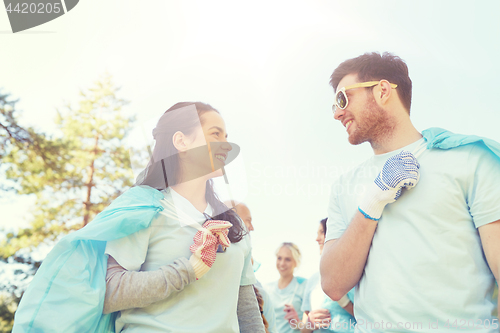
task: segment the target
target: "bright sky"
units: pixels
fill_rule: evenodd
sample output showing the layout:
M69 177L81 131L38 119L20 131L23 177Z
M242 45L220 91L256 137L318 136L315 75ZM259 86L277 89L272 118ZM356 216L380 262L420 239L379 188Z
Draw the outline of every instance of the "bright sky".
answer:
M498 102L500 87L500 19L500 1L422 1L383 0L379 1L181 1L82 0L72 11L56 20L20 33L12 34L6 13L0 9L0 88L21 99L18 108L23 110L22 122L52 132L56 108L77 100L79 89L86 89L107 70L121 88L121 96L131 101L126 111L137 114L139 124L158 118L167 108L179 101L203 101L216 107L225 119L230 141L240 144L242 153L234 163L234 179L246 178L246 192L242 184L236 191L251 209L256 231L252 233L254 258L263 265L256 275L263 283L278 279L274 253L280 241L296 242L303 253L302 265L295 273L306 278L318 270L319 254L315 240L318 221L326 215L330 185L339 174L368 158L372 154L370 145L350 146L342 125L332 118L333 91L328 84L330 74L340 62L369 51L392 51L408 63L413 86L412 120L419 130L436 126L460 133L481 135L500 141L500 109ZM25 225L30 200L15 196L1 200L2 225L10 229Z

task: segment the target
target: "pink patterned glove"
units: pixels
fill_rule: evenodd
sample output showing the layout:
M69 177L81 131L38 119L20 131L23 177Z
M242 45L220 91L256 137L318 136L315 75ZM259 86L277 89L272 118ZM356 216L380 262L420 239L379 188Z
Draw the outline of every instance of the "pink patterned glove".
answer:
M203 228L207 229L209 231L215 236L217 237L219 243L225 247L229 247L231 243L228 237L228 230L232 225L230 222L217 220L209 220L204 223Z
M227 221L215 220L209 220L204 223L203 228L204 229L197 232L194 237L194 244L190 245L190 250L193 254L189 260L193 267L196 274L196 279L200 278L209 271L215 261L217 248L219 244L226 247L230 247L230 241L228 237L228 229L233 225Z

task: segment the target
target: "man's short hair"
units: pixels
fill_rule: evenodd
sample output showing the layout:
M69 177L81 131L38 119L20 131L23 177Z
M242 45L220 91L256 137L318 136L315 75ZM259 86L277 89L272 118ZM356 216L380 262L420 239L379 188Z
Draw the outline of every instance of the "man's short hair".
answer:
M353 74L357 74L358 78L360 82L375 81L384 79L390 82L398 85L397 89L398 95L405 109L410 113L412 90L412 82L408 74L408 68L405 62L399 57L387 52L382 54L375 52L371 52L342 62L334 71L330 78L330 83L335 91L339 83L346 75Z

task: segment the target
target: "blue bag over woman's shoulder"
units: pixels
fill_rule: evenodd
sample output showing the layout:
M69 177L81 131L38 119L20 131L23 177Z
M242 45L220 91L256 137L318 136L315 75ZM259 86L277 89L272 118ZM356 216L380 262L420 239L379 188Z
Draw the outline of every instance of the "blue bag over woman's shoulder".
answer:
M119 197L90 223L85 227L66 236L59 241L45 259L23 296L15 315L13 333L42 332L114 332L114 314L102 315L106 285L105 280L107 264L107 257L104 253L107 241L124 237L149 226L154 216L163 209L159 201L164 194L148 186L132 187Z

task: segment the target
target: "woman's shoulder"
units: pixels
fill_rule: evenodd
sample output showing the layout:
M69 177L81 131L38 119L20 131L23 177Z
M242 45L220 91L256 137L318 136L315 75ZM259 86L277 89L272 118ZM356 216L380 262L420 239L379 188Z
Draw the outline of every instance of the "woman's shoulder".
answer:
M115 220L121 223L122 221L130 220L133 224L134 216L139 218L144 221L149 222L154 215L159 211L163 210L160 200L163 199L163 193L148 186L134 186L124 192L114 200L111 204L98 214L96 216L87 226L95 226L102 223L106 223L109 224L109 221Z
M144 185L139 186L135 186L130 188L124 192L112 202L109 208L128 207L146 207L148 206L161 207L160 200L164 198L164 195L159 191L151 187Z
M304 284L304 286L306 281L307 283L307 279L299 276L295 276L295 278L298 284L299 283L300 285Z
M160 200L164 198L164 194L161 191L146 185L141 185L137 186L134 186L125 191L121 196L132 197L142 198L142 200Z

